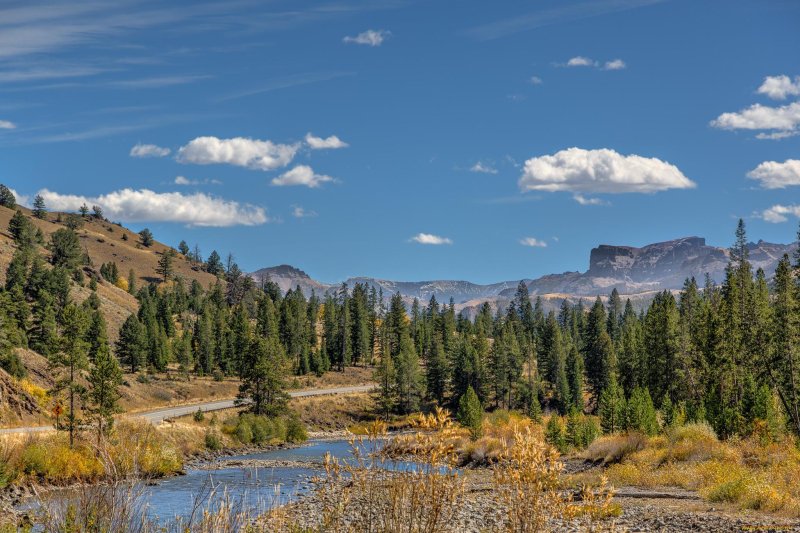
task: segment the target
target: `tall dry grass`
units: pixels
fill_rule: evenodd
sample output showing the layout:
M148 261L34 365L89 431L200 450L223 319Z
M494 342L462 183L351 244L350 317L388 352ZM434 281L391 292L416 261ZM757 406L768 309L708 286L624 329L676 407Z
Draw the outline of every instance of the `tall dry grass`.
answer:
M644 439L640 436L620 435L601 438L586 450L584 457L595 460L613 457L615 462L605 472L615 484L648 487L677 487L698 491L703 498L713 502L727 502L744 509L763 510L793 517L800 517L800 452L794 439L786 437L776 442L765 441L757 435L743 439L738 438L720 441L708 424L688 424L668 430L665 435Z

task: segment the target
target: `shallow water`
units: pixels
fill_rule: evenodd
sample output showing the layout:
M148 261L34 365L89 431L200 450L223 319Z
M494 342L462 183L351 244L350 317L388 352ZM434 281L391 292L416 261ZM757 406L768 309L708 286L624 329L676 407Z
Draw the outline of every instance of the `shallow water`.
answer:
M143 496L147 504L147 515L160 521L171 520L177 517L188 518L198 503L200 512L209 506L213 507L226 499L236 505L245 505L253 512L263 511L275 505L284 503L308 490L310 478L323 472L322 468L312 464L321 462L329 451L334 457L345 458L350 455L350 445L347 441L313 441L300 447L281 449L229 457L224 460L265 460L310 462L309 467L274 467L270 468L234 467L215 470L187 469L186 475L165 479L145 489Z

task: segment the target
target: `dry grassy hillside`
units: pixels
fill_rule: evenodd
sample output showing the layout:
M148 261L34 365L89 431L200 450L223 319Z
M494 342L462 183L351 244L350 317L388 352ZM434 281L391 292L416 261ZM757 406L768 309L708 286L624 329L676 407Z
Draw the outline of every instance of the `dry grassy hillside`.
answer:
M129 270L133 269L139 288L159 278L156 269L159 259L169 247L157 242L147 249L140 244L138 234L120 226L98 219L86 219L83 227L76 232L99 281L97 290L111 343L117 341L119 328L128 316L138 310L138 301L131 294L103 280L98 273L102 263L116 262L121 277L127 278ZM55 383L47 361L42 355L26 349L18 349L17 352L28 372L28 378L17 380L0 369L0 426L10 426L27 423L47 425L52 401L48 392ZM228 398L235 395L238 385L235 380L216 382L208 378L190 378L169 372L142 380L136 375L126 374L122 392L122 407L128 411L216 398ZM0 206L0 283L5 284L5 273L16 249L8 228L9 222L15 211ZM179 254L174 262L175 274L190 282L195 279L206 288L217 279L208 273L193 269L189 261ZM46 221L33 218L29 210L20 208L45 235L45 240L49 242L49 235L65 226L57 222L59 214L50 212ZM80 303L91 295L88 285L83 287L73 285L71 296ZM41 247L40 251L47 260L47 250Z
M146 248L140 244L138 234L120 226L104 221L91 218L86 220L83 228L77 230L81 243L89 257L93 268L98 271L103 263L116 262L121 277L127 277L129 270L133 270L137 279L138 287L159 279L156 269L160 257L169 247L156 241L151 247ZM112 342L116 340L119 328L126 318L138 309L138 303L133 296L107 282L103 282L99 284L97 293L101 301L101 307L108 325L109 335ZM8 231L8 224L15 211L0 206L0 278L4 283L5 272L16 248ZM188 281L197 280L203 287L207 287L217 279L206 272L193 269L189 261L179 254L174 264L175 273ZM31 216L31 221L44 232L47 241L50 234L65 226L56 222L58 213L48 213L48 220L40 220ZM77 301L82 301L90 295L89 288L74 287L73 294ZM30 215L30 211L24 208L20 208L25 214Z

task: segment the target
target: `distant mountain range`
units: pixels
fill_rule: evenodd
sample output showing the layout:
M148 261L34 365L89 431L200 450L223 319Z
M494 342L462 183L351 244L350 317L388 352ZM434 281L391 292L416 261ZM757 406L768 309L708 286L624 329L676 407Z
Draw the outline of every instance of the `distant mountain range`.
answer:
M702 286L706 273L717 282L721 282L729 259L728 249L707 245L703 237L686 237L641 247L601 245L591 250L588 270L584 272L568 272L524 280L532 296L541 296L547 307L555 307L565 298L572 301L582 298L606 297L615 287L623 296L631 297L633 303L648 301L655 291L681 288L685 279L694 276ZM441 304L453 299L458 309L472 310L487 300L494 306L504 306L513 296L520 280L481 285L466 281L446 280L411 282L386 280L367 277L354 277L344 281L350 287L359 282L382 289L386 297L399 291L408 302L416 298L426 302L433 294ZM283 291L299 286L307 296L314 290L319 296L336 289L342 284L327 284L313 279L303 271L287 264L254 271L251 276L258 281L267 277L278 284ZM748 244L753 269L762 268L769 278L773 275L778 261L785 253L792 254L797 248L797 243L785 245L760 241Z

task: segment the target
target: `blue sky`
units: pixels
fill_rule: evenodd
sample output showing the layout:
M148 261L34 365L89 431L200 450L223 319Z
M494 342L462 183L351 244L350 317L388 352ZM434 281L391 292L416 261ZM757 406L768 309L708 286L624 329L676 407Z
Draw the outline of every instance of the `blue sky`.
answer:
M359 274L407 281L442 278L492 282L587 268L589 248L601 243L639 245L690 235L705 236L711 244L730 245L737 217L746 217L750 238L788 243L794 237L800 206L800 4L793 1L739 1L627 0L507 2L349 1L310 3L285 1L163 2L130 0L121 2L3 2L0 6L0 180L28 198L41 191L51 206L74 210L82 202L101 204L109 217L134 228L150 227L158 239L176 246L182 238L208 252L232 253L245 271L288 262L327 282Z

